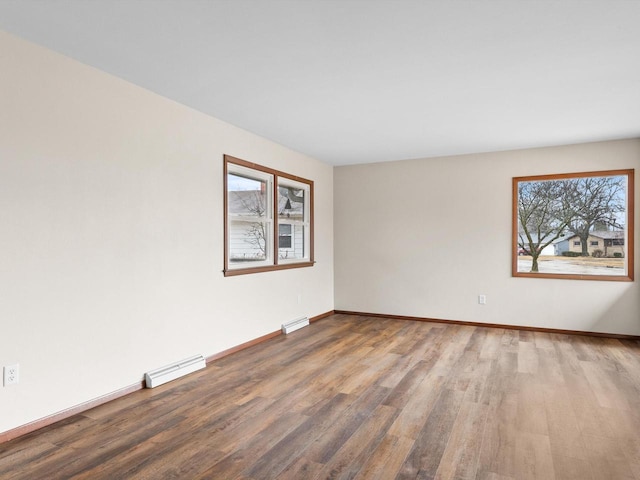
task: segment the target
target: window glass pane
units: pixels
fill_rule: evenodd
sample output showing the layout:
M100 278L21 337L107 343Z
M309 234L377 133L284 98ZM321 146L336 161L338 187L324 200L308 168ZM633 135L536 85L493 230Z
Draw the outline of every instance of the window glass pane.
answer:
M262 222L229 221L229 263L239 265L254 262L267 261L270 232L268 223Z
M265 262L269 257L269 249L271 234L270 222L268 221L269 193L269 186L266 179L258 179L231 173L227 177L228 198L229 256L229 264L239 266L256 262Z
M278 196L279 243L278 258L282 261L299 261L308 257L309 253L309 204L310 190L309 185L288 178L278 178Z
M248 217L265 217L267 205L267 182L264 180L249 178L229 173L227 178L228 192L228 202L229 214Z
M284 184L281 183L278 188L278 217L281 219L285 219L301 221L305 221L305 206L307 195L307 193L304 188L297 188L296 186Z
M306 253L305 246L306 241L305 236L306 230L304 225L300 224L280 224L279 245L278 255L280 260L289 260L287 259L299 260L305 258ZM289 233L283 234L283 227Z

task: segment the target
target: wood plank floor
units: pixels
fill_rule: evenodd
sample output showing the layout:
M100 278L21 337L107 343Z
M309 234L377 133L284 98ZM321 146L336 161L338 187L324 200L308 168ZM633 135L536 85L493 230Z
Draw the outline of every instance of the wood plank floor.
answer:
M485 479L490 480L525 479L640 479L640 342L400 320L334 315L304 329L213 362L207 369L152 390L140 391L0 446L0 478L5 479L280 479Z

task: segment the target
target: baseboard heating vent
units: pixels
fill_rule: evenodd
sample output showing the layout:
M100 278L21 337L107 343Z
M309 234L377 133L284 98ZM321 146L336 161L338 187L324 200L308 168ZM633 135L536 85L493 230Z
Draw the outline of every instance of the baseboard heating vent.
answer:
M304 327L309 325L309 319L306 317L304 317L282 324L282 333L287 334Z
M201 355L196 355L173 364L145 373L145 383L147 388L153 388L203 368L205 368L206 364L204 357Z

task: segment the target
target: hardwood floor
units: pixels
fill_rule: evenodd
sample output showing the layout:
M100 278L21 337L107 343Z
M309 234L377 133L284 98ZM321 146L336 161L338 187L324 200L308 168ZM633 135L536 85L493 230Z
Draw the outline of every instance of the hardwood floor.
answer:
M216 361L206 369L155 389L140 391L0 446L0 478L5 479L296 479L354 478L359 479L580 479L640 479L640 342L634 341L340 315L334 315L292 334L282 336Z

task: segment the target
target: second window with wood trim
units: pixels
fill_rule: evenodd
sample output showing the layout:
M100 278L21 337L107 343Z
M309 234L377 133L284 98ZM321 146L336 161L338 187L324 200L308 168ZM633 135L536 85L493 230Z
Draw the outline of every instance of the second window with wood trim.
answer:
M313 265L313 182L309 180L226 155L224 159L225 225L225 267L224 272L225 276L260 272L279 269L303 267Z

